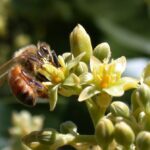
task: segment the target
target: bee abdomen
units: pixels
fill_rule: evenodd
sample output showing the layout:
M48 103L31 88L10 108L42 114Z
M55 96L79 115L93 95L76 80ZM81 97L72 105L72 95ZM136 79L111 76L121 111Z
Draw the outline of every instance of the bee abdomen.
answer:
M22 74L22 67L19 65L17 65L13 67L10 71L8 81L9 79L9 83L11 87L13 93L21 103L31 107L35 105L36 103L36 95L34 90L31 86L27 84L27 80L24 75L23 77Z

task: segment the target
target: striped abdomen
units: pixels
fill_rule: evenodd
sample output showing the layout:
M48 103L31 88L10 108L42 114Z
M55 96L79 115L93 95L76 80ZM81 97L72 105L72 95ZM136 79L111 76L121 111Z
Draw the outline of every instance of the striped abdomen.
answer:
M24 72L23 67L21 65L17 65L15 66L10 70L8 80L10 86L13 93L17 98L20 102L28 106L32 106L31 107L35 105L36 103L37 94L35 88L31 85L33 84L30 84L32 79L31 77L26 75Z

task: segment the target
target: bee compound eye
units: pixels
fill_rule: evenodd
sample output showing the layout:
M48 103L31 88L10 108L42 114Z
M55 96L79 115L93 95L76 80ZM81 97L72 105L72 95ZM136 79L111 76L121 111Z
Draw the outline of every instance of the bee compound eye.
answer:
M49 48L45 46L41 46L37 52L40 57L47 57L50 53L50 52Z
M49 51L47 47L46 46L42 46L41 49L43 52L43 53L48 54L49 54Z

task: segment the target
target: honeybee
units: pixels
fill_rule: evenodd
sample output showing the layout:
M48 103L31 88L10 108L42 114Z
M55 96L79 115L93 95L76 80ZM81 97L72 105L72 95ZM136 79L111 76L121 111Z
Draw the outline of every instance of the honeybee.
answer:
M41 67L45 61L51 62L54 66L59 67L57 56L54 50L51 50L49 45L47 43L43 42L39 42L38 41L37 46L33 45L30 45L22 48L14 54L14 57L10 60L0 67L0 78L8 74L8 82L10 86L12 92L19 101L20 102L25 105L30 107L35 106L36 102L37 102L37 98L44 98L48 97L46 88L42 83L42 81L46 81L47 79L43 76L41 74L37 73L37 69Z

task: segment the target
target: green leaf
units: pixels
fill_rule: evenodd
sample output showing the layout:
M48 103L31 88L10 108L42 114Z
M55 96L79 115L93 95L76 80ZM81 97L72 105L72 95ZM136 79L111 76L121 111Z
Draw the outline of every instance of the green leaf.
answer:
M73 59L73 60L69 62L67 66L68 70L72 69L74 67L78 64L85 54L85 52L82 53Z
M96 87L92 85L90 86L89 86L84 89L83 90L79 96L78 101L83 101L88 99L95 95L100 93L100 91L96 89Z
M50 111L53 111L55 108L57 103L58 95L58 87L61 85L59 84L58 84L53 87L48 91L49 101L50 107Z
M78 76L77 76L73 73L71 73L65 80L63 84L63 85L68 86L74 86L78 85L80 81Z
M98 28L110 36L111 34L111 38L114 40L115 40L122 45L131 48L131 50L136 50L137 53L139 50L140 54L141 52L149 55L150 53L149 49L150 45L150 40L145 36L141 36L131 30L130 30L127 28L125 28L119 25L114 22L107 19L96 19L95 23Z

